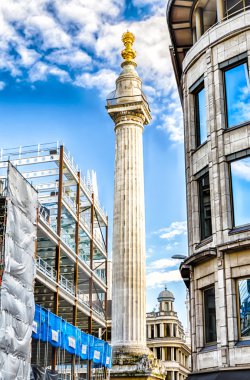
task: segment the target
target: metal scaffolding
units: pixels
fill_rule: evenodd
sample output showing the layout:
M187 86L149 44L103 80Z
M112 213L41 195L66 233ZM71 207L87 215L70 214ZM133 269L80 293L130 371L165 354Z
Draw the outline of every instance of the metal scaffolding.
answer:
M39 202L36 261L35 302L76 326L85 332L106 339L107 323L106 313L107 307L107 261L108 221L106 215L94 193L94 189L89 179L84 179L70 154L63 145L56 143L51 143L8 149L0 149L0 191L3 192L8 162L9 160L18 170L33 186L38 192ZM33 340L32 347L32 362L38 364L45 364L53 370L59 369L62 364L62 354L56 348L43 346ZM66 378L78 379L75 368L79 366L78 358L64 353L63 364L68 364L72 376ZM4 218L4 200L0 201L0 218ZM88 378L91 379L91 361L87 367ZM4 231L0 230L1 245Z

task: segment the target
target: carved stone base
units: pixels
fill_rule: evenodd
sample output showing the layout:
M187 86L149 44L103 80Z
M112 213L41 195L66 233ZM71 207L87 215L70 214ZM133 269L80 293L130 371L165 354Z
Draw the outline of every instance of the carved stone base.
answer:
M165 379L166 373L166 369L163 363L159 360L155 358L153 353L149 349L145 350L141 353L137 352L137 350L134 352L126 352L126 349L118 351L116 347L113 357L113 365L110 374L111 378L124 380L134 378L138 378L148 380Z

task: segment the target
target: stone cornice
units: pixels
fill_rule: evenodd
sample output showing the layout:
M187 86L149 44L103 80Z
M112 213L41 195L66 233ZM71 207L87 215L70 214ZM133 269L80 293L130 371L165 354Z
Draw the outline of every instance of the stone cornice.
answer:
M135 101L135 102L116 104L112 105L112 104L107 105L106 108L107 109L110 116L113 120L115 123L117 116L133 116L135 115L141 118L144 125L146 125L150 122L151 118L151 116L148 107L144 101Z

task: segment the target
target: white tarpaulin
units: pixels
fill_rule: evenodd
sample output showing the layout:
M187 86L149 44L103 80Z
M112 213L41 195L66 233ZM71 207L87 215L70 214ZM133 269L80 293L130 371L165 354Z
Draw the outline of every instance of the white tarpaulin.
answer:
M7 219L4 248L4 268L2 281L2 285L0 289L0 380L25 380L30 378L31 338L33 320L35 307L34 300L35 255L35 249L37 230L36 222L37 216L38 197L36 192L32 187L11 164L9 164L8 177L7 210Z

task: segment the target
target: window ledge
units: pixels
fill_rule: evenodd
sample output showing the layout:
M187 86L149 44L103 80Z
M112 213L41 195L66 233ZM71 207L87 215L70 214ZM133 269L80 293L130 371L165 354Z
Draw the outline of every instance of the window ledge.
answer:
M246 225L240 226L239 227L235 227L228 232L229 235L232 235L248 231L250 231L250 224Z
M227 133L233 130L235 130L241 127L248 126L250 124L250 120L247 121L237 125L235 125L231 127L227 127L224 129L224 133Z
M238 341L235 345L235 347L250 346L250 340L240 340L242 341Z
M208 351L213 351L217 350L217 344L212 344L214 345L209 345L202 348L199 352L199 353L210 352Z
M204 146L206 145L208 140L205 141L194 149L192 150L192 154L194 154L200 149Z
M204 246L209 243L211 243L213 240L213 236L209 236L209 237L203 240L195 246L195 249L198 249Z

